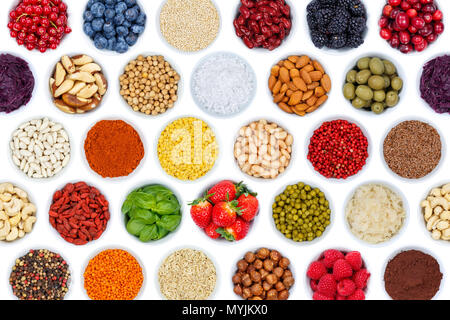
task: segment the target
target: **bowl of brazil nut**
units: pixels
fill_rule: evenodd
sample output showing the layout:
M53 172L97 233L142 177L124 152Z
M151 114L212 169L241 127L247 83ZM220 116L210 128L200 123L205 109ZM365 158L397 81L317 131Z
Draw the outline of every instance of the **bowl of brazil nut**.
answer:
M102 68L99 64L95 62L93 58L85 54L78 54L70 56L64 54L56 64L51 74L49 82L50 90L54 104L60 110L69 114L82 114L96 109L101 103L108 89L108 84Z

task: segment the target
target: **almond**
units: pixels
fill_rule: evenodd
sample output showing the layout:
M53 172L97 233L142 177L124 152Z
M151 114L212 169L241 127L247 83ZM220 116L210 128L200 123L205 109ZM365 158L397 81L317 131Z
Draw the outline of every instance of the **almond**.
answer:
M298 77L295 78L294 77L292 81L297 88L303 91L307 91L307 87L306 84L302 78Z
M318 109L318 106L312 106L307 109L306 110L307 113L309 113L313 112Z
M325 95L325 91L322 87L318 86L320 87L315 88L314 95L315 93L315 96L319 98L320 97L324 95Z
M320 106L327 101L328 97L327 95L322 95L324 96L319 97L316 102L315 105L315 106L319 107Z
M294 109L300 112L303 111L304 111L310 107L306 104L299 104L295 106Z
M285 83L281 86L280 93L284 93L283 94L288 90L288 87L286 83Z
M299 57L294 55L293 56L289 56L288 59L288 60L294 64L296 64L297 60L298 62Z
M300 73L298 69L291 69L290 72L290 76L292 79L296 77L300 77Z
M280 67L277 65L276 65L272 67L271 71L271 75L272 75L276 77L280 76L279 75L279 73Z
M327 93L330 92L331 88L331 80L328 74L324 74L321 80L320 81L321 85L323 88Z
M291 106L290 108L286 103L281 102L279 103L278 104L279 108L285 112L291 114L293 113L292 108L291 110Z
M312 90L308 90L310 91L305 92L303 96L303 100L308 100L314 93L314 91Z
M306 104L310 106L316 105L315 104L318 99L315 95L313 95L308 99L306 100Z
M283 64L285 68L288 68L286 69L290 70L295 68L295 66L291 61L287 60L285 60Z
M274 103L278 103L277 104L282 101L285 96L284 93L280 93L274 96Z
M277 81L276 77L272 75L269 78L269 80L268 85L270 90L273 91L273 89Z
M281 88L282 84L280 80L278 80L275 84L272 90L272 94L275 95L279 93Z
M298 69L302 68L308 64L310 60L310 58L308 56L304 55L300 57L299 57L296 63L296 68L298 68Z
M300 73L301 77L304 81L307 84L311 84L312 82L312 80L308 72L304 70L301 70Z
M303 95L303 92L301 91L297 91L292 94L288 103L289 105L293 106L299 104L302 99Z
M281 67L280 70L280 80L285 83L289 82L290 80L289 70L287 68L283 67Z
M319 71L311 71L310 73L309 71L310 78L311 76L312 81L320 81L320 80L322 77L322 73Z
M325 73L324 69L320 63L316 60L315 59L312 63L315 69L315 70L319 71L323 74Z
M310 83L312 84L307 85L307 89L309 90L313 90L317 87L320 86L320 83L316 81L314 82Z
M314 67L311 65L309 64L304 67L300 69L300 73L303 69L303 71L309 72L307 73L314 71Z

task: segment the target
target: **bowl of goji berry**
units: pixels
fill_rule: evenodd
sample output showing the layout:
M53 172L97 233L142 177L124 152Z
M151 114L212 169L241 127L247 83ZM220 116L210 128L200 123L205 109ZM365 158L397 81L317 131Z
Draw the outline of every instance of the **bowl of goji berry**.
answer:
M252 227L259 212L259 202L257 198L257 194L251 190L242 182L237 182L229 180L223 180L209 186L200 194L198 198L188 203L191 207L190 211L192 220L210 239L224 239L230 242L238 242L245 238Z

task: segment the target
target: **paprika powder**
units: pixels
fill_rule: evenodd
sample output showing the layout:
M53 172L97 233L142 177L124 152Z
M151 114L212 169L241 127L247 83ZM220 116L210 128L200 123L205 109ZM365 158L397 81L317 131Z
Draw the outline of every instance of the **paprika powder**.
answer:
M91 169L103 177L108 177L112 178L116 177L127 176L135 170L144 156L144 149L143 144L138 133L132 126L121 120L103 120L96 123L90 130L87 135L84 145L85 155Z

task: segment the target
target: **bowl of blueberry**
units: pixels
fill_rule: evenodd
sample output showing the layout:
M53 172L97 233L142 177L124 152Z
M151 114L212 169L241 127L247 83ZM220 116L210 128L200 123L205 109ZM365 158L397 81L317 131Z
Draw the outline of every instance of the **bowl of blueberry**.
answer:
M84 33L92 40L96 48L100 50L105 50L115 52L121 54L127 52L129 48L134 46L145 29L146 19L146 14L136 0L88 0L83 16L84 23L83 26Z

